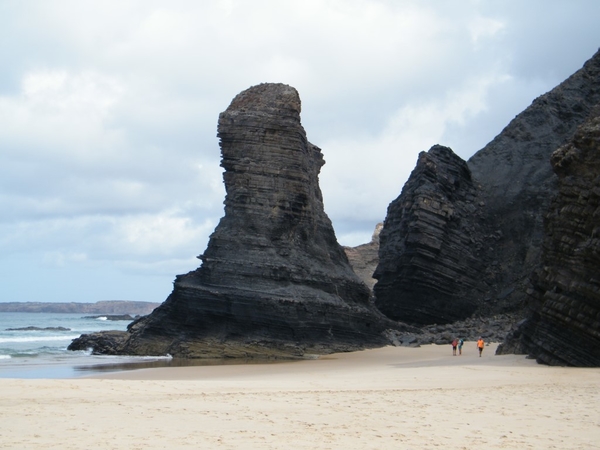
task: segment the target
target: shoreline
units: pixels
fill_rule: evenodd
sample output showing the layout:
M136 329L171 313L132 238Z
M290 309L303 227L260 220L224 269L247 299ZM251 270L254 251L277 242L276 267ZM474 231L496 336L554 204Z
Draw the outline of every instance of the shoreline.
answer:
M0 379L2 392L0 417L4 424L0 441L7 448L74 449L86 446L103 448L132 449L186 448L335 449L426 448L436 446L450 449L483 448L597 448L600 441L600 418L596 410L600 397L600 368L571 368L542 366L522 355L494 355L496 344L487 346L482 357L478 357L474 342L466 342L462 356L452 356L451 346L389 347L323 356L319 359L277 363L141 369L66 379Z

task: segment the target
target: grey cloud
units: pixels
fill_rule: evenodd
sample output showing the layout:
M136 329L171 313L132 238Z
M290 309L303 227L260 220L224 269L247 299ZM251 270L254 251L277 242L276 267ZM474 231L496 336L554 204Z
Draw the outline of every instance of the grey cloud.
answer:
M367 1L288 2L268 1L177 1L166 4L158 1L90 2L70 1L3 2L0 6L0 55L4 69L0 75L0 197L1 216L0 267L7 269L5 300L35 295L34 289L19 294L19 283L28 267L38 269L40 279L54 287L29 300L66 299L69 276L90 283L100 295L139 294L143 299L161 301L176 271L191 270L223 212L223 195L216 119L236 94L254 84L269 81L289 83L298 89L303 103L302 120L310 141L322 148L326 162L320 178L326 207L341 243L354 245L369 240L376 223L384 219L386 206L398 195L420 152L437 143L451 146L465 159L495 136L518 113L533 100L579 68L597 49L600 33L594 19L600 16L600 3L593 1L448 1L423 2ZM481 93L476 89L481 80L492 80ZM166 288L157 290L156 274Z

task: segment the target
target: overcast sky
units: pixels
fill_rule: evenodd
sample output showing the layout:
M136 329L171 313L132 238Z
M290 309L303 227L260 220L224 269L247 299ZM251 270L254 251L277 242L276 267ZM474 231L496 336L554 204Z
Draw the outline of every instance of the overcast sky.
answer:
M376 223L384 220L388 204L398 196L420 152L438 143L449 146L465 160L482 147L534 100L580 68L600 47L599 0L445 0L441 1L361 0L51 1L20 1L0 0L0 301L64 301L137 300L161 302L169 295L175 275L194 270L223 211L224 192L216 127L218 115L240 91L262 82L282 82L296 87L302 100L302 122L309 140L322 149L326 163L319 178L326 208L341 245L368 243Z

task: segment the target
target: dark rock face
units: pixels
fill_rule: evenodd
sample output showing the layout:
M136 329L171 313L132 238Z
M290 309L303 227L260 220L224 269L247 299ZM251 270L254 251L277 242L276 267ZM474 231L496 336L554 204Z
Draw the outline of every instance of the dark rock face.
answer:
M530 353L540 362L553 365L590 366L600 366L600 132L600 109L596 109L590 120L580 127L571 142L555 151L551 159L553 168L558 177L558 191L545 218L545 235L541 265L532 275L532 316L519 327L499 349L497 353Z
M354 247L343 247L353 270L366 285L372 290L377 280L373 276L379 261L379 236L384 223L380 223L376 225L371 242Z
M371 304L369 288L354 274L342 248L337 242L331 223L324 210L317 176L324 162L320 149L308 142L300 120L300 100L295 88L281 84L261 84L240 93L220 116L218 126L226 191L225 214L212 235L199 269L176 278L173 291L166 301L150 315L131 324L128 338L118 351L125 354L162 355L197 358L232 357L301 357L307 353L325 353L385 345L388 341L382 331L397 325L387 319Z
M84 334L73 340L67 349L73 351L92 349L92 354L97 355L101 354L110 355L116 355L121 354L121 349L129 337L127 332L115 330L111 330L88 334Z
M451 149L437 145L419 155L418 163L404 187L400 196L389 205L385 223L380 235L379 264L374 276L378 281L374 288L376 305L384 314L393 319L415 324L448 323L467 317L475 311L477 304L473 299L481 274L481 266L474 237L478 232L475 227L481 214L477 191L466 162L453 153Z
M467 341L475 342L482 336L486 344L503 342L508 334L515 329L515 317L510 314L502 314L485 317L474 317L448 324L436 324L420 327L418 333L402 331L388 331L394 345L415 347L432 344L449 346L454 338L461 338Z
M551 154L560 146L565 144L589 115L594 106L600 101L600 52L598 52L578 71L554 89L538 98L524 111L516 117L495 139L469 159L468 164L474 179L480 186L482 199L485 203L485 215L488 228L486 235L492 238L486 240L490 260L498 263L486 267L484 290L488 306L493 305L492 312L514 309L526 304L529 275L539 262L543 238L543 217L557 191L557 182L549 162Z
M473 313L488 316L496 314L525 310L530 275L540 260L543 235L543 216L557 190L557 182L549 162L552 152L566 143L600 100L600 51L577 72L553 90L537 99L511 122L496 138L467 162L470 178L453 187L444 176L436 178L434 171L445 171L435 155L420 156L417 166L399 198L390 205L381 235L380 260L375 277L379 280L374 289L377 305L385 314L394 319L424 324L445 323L466 318ZM456 156L452 163L455 172L463 161ZM441 209L432 209L433 203Z

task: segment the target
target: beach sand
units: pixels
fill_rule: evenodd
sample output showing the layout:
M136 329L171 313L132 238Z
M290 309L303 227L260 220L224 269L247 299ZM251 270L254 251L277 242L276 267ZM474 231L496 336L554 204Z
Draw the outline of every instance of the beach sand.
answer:
M495 345L489 345L479 359L474 342L467 342L461 356L453 356L450 345L415 348L389 347L324 357L320 359L288 363L146 369L98 375L94 377L57 380L0 379L0 449L415 449L428 448L461 449L600 449L600 369L563 368L542 366L520 355L494 356Z

